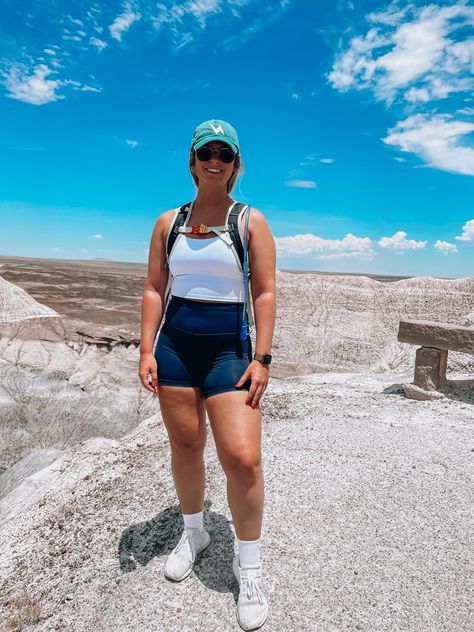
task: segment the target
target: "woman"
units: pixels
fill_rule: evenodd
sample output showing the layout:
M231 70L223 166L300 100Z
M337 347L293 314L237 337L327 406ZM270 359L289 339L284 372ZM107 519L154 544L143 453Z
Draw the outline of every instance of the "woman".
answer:
M219 459L227 479L227 493L237 538L238 552L233 561L233 569L240 587L236 616L242 628L248 630L259 628L266 621L268 606L263 590L260 557L264 486L261 458L261 418L259 404L268 382L275 317L275 242L263 214L254 208L244 207L238 219L241 240L245 243L245 222L247 226L248 257L251 273L251 291L256 327L255 357L246 327L246 279L229 240L228 220L235 204L230 196L241 167L238 136L234 128L223 120L211 120L198 125L192 137L189 166L197 191L196 199L182 210L169 210L159 216L152 234L142 310L141 356L139 374L143 386L158 395L160 407L171 445L171 467L184 522L183 535L165 563L165 576L178 582L189 575L196 557L209 543L210 537L203 525L205 470L203 456L206 440L206 411L211 426ZM166 307L166 315L154 352L152 347ZM165 299L168 277L171 283L171 300L167 308ZM181 232L173 233L178 216L184 218ZM167 254L170 233L176 237L168 259Z

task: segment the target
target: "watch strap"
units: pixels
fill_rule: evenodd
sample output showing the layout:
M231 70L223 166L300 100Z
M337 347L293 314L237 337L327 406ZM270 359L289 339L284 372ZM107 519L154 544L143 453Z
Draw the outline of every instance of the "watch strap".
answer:
M265 364L270 364L272 357L270 354L259 354L255 352L253 356L253 359L257 360ZM264 360L265 359L268 361L264 362Z

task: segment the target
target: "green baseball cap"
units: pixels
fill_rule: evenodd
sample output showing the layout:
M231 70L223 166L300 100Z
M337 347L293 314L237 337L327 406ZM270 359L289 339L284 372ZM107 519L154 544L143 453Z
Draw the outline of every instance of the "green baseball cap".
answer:
M239 152L239 143L236 130L228 123L226 121L213 119L213 120L206 121L198 125L193 134L191 146L192 149L197 149L209 142L214 140L221 141L227 144L237 153Z

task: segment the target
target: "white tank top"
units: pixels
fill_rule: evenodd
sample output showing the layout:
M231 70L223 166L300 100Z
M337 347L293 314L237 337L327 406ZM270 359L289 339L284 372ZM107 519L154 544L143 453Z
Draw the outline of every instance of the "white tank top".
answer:
M170 271L173 277L171 289L171 295L192 299L201 299L219 302L245 302L245 293L243 274L237 264L236 258L231 248L218 236L211 238L201 238L188 237L183 233L179 233L176 239L169 263Z

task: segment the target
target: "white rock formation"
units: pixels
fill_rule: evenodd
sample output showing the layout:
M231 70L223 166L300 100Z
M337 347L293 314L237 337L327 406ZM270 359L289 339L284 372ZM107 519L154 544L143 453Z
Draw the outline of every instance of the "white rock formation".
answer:
M158 401L140 385L138 377L139 352L137 348L139 333L64 318L28 319L0 326L0 473L35 449L54 448L63 450L91 436L118 438L158 409ZM330 371L387 374L394 370L406 370L409 382L415 367L415 346L397 342L398 324L402 318L425 319L464 325L474 309L474 277L454 280L446 280L423 277L385 283L358 276L299 274L277 271L277 312L271 373L274 379L295 375ZM448 381L452 371L474 373L474 358L465 354L450 353L448 359Z
M58 317L58 314L52 309L38 302L30 295L20 287L7 281L0 275L0 324L14 323L21 322L32 319L54 317Z
M324 373L271 381L263 401L262 453L265 476L265 507L262 534L262 568L270 608L268 630L310 632L315 630L419 631L470 632L472 628L472 525L474 504L472 470L474 408L466 391L440 401L414 402L399 393L408 373L393 372L378 376L356 373ZM135 632L215 630L226 632L238 630L235 607L238 590L232 571L235 534L226 494L226 481L210 434L206 447L205 525L211 535L211 544L197 561L187 583L177 584L164 579L163 569L166 558L179 539L183 524L172 476L167 433L159 415L143 421L134 431L118 440L91 438L69 449L47 467L26 479L0 502L0 619L6 630L21 629L39 632Z
M302 366L310 370L367 371L381 372L404 366L414 367L415 348L410 345L396 342L400 319L425 319L459 325L464 325L474 306L474 277L452 280L418 277L392 282L379 282L363 276L340 276L292 273L277 271L277 320L273 347L276 364L287 364L297 370ZM458 361L470 366L472 359L466 356ZM450 361L457 361L456 354L450 354Z
M29 454L15 464L2 474L0 476L0 500L18 486L26 479L35 473L45 468L62 455L63 451L53 448L46 448L44 449L34 450Z
M474 310L472 310L467 316L463 324L465 326L470 327L474 327Z

